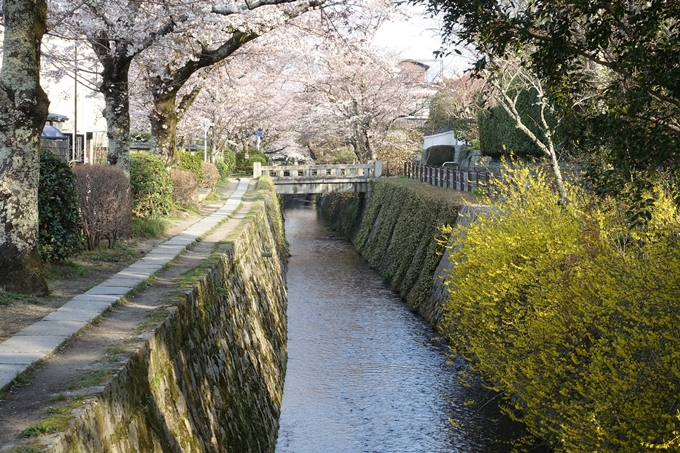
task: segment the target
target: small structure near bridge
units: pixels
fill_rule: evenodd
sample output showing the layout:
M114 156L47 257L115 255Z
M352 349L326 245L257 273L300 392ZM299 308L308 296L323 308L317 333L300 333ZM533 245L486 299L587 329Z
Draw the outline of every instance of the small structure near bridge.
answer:
M254 162L253 175L256 178L263 175L271 177L274 183L276 193L285 194L313 194L347 192L370 192L369 182L382 175L382 161L377 160L364 164L344 164L310 165L263 166L258 162Z

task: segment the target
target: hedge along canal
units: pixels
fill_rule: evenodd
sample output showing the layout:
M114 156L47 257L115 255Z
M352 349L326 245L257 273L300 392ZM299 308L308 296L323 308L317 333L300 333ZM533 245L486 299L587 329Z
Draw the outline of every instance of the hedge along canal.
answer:
M357 196L340 195L324 201L324 210L331 211L335 219L333 225L319 220L312 200L306 200L284 211L287 238L291 253L287 278L289 302L288 309L288 347L289 355L276 453L337 452L497 452L512 451L511 443L523 433L523 428L501 416L491 394L477 384L464 385L457 374L467 370L458 360L451 363L435 330L421 317L413 313L408 307L430 312L433 276L441 257L434 237L436 226L427 227L423 209L437 213L435 222L454 222L459 204L447 205L428 190L411 198L409 182L399 182L381 188L379 183L368 206ZM354 238L363 238L363 247L371 257L368 264L337 229ZM403 262L393 262L395 258L381 258L376 248L366 247L370 242L403 257ZM394 199L394 210L373 206L374 200ZM371 261L384 264L379 273L369 268ZM362 210L372 226L366 228L360 223ZM405 304L394 290L401 290L409 303ZM410 242L400 249L396 242L405 238Z

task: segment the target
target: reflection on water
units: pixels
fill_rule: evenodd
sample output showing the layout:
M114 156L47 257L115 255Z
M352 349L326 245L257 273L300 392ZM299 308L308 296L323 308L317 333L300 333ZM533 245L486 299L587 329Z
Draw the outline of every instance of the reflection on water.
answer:
M457 380L455 366L448 363L444 348L435 338L437 333L420 318L407 310L403 302L383 284L378 274L369 268L348 242L317 221L316 210L307 202L307 206L285 210L285 228L292 255L287 276L289 302L288 315L288 346L289 356L276 453L325 453L382 452L386 453L485 452L511 451L509 446L493 439L513 437L508 432L517 427L505 421L501 423L494 421L498 414L493 403L480 408L479 402L487 396L484 390L464 388ZM476 400L478 404L466 405L469 400Z

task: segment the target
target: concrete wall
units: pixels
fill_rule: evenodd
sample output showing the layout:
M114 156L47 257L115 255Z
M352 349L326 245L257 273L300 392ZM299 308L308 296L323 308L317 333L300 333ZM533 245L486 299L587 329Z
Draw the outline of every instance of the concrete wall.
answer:
M184 302L153 335L123 371L119 373L93 403L85 406L68 431L62 434L49 450L56 453L101 451L114 452L272 452L275 444L286 363L286 309L287 299L280 250L271 227L264 204L258 202L217 264L193 289Z

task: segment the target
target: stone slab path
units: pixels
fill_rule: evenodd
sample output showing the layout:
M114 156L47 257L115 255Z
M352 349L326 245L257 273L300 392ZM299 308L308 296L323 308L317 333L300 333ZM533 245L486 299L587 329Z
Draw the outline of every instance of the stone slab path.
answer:
M107 310L165 266L198 239L229 217L239 206L251 180L245 178L240 180L236 190L221 208L193 225L183 232L156 247L143 258L102 283L75 297L41 320L27 327L0 344L0 390L9 387L18 374L26 372L30 367L57 351L60 346Z

